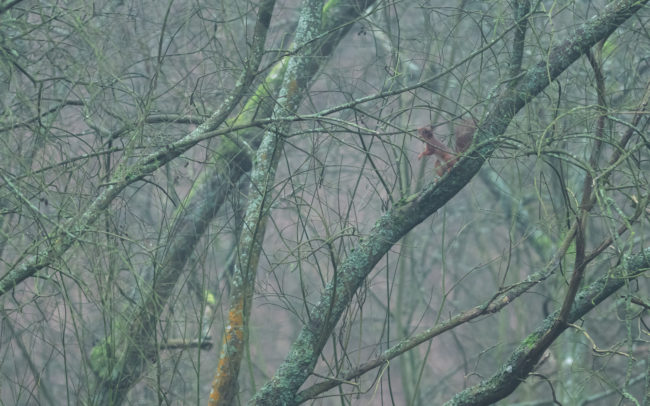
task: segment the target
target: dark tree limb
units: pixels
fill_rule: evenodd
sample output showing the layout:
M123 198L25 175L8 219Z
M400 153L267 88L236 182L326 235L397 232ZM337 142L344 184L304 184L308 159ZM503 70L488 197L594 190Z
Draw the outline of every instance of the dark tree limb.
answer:
M565 323L561 328L556 328L556 321L560 315L560 311L556 311L545 319L537 330L528 336L513 352L497 373L490 378L457 394L454 398L447 402L445 406L470 406L489 405L509 395L534 369L543 353L550 345L569 325ZM635 255L625 259L621 265L581 290L578 294L572 308L567 317L568 323L574 323L623 286L629 281L640 276L650 268L650 247Z

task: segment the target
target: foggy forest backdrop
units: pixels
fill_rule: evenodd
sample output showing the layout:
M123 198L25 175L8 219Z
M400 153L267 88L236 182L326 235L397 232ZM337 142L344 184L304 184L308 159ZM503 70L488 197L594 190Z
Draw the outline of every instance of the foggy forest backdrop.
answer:
M488 405L504 399L512 405L650 405L649 188L650 10L644 1L488 1L258 0L139 0L55 1L3 0L0 9L0 405L234 405L369 405ZM418 157L425 147L417 129L429 125L451 155ZM478 123L469 150L453 153L454 131L469 120Z

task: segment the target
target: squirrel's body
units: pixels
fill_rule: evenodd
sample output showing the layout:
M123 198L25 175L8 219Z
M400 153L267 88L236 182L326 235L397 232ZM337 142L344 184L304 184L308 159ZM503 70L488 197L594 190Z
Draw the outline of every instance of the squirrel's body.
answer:
M418 134L425 142L425 149L418 156L419 159L426 155L435 155L438 159L435 164L436 172L440 175L450 170L458 160L458 156L466 151L471 146L476 128L476 122L473 120L466 120L457 124L454 129L455 149L453 152L442 142L434 136L433 126L429 125L422 127L418 129Z

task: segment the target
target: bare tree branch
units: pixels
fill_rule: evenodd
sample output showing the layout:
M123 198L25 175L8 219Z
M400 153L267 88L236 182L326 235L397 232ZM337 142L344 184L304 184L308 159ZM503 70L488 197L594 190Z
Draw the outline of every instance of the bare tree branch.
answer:
M489 405L509 395L534 369L543 353L555 339L569 326L565 323L559 329L554 326L561 312L557 311L547 317L536 331L528 336L513 352L496 374L480 383L461 392L444 405L450 406L473 405ZM637 278L647 272L650 267L650 248L625 259L619 267L601 277L580 291L567 318L568 323L574 323L622 287L630 280Z

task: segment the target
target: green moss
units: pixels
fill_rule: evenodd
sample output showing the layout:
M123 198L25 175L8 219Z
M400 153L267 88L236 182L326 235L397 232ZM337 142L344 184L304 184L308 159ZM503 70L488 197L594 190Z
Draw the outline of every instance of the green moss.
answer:
M124 357L120 355L123 353L123 349L116 348L111 337L107 337L92 348L90 355L90 366L94 373L101 379L106 381L116 379L119 375L124 366Z
M536 332L531 334L523 341L523 345L527 348L531 348L535 346L539 340L541 335L539 332Z
M101 378L105 380L110 378L111 374L111 359L114 359L114 350L112 346L110 338L106 338L92 348L90 355L90 365L93 371Z

